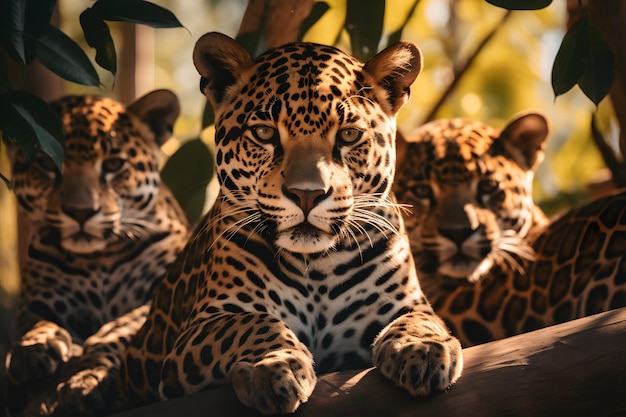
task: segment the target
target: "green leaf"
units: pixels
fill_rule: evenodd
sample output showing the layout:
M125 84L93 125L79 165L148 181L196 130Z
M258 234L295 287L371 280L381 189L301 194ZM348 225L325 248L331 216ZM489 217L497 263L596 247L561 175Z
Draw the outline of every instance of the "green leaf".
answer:
M609 45L605 42L595 26L590 21L589 26L588 48L586 52L584 72L578 81L578 85L587 97L596 105L609 93L615 77L615 65L613 53Z
M57 28L50 26L49 31L40 38L38 44L37 55L42 64L55 73L65 79L80 84L90 86L99 86L99 78L97 73L91 62L83 50L69 37Z
M114 75L116 74L116 53L114 44L107 24L93 10L93 8L88 8L80 14L80 22L88 45L96 49L96 55L95 60L101 67L109 71Z
M298 40L301 41L310 28L327 12L330 8L326 2L320 1L314 3L310 13L302 22L299 29Z
M570 90L578 81L582 75L585 69L585 55L588 48L589 24L588 17L585 15L573 24L565 35L563 39L554 61L552 71L552 86L556 97Z
M551 4L553 0L485 0L489 3L498 7L510 10L536 10L544 8Z
M588 15L584 15L573 24L565 35L560 48L555 58L552 71L552 84L555 96L565 93L577 84L588 98L596 105L607 95L613 83L615 72L614 58L611 50L591 21Z
M37 39L47 31L54 8L56 4L56 0L3 0L0 7L0 32L2 44L7 52L13 59L22 64L29 64L34 59L36 49Z
M391 45L400 41L402 37L402 33L404 29L414 14L415 11L420 0L415 0L412 5L407 14L402 24L399 29L391 33L388 37L388 45Z
M132 23L143 24L155 28L166 28L183 27L174 14L168 10L155 4L141 0L98 0L92 8L102 20L111 21L123 21Z
M4 141L18 146L23 153L30 159L39 151L46 152L60 169L64 155L64 138L63 127L58 116L49 105L34 95L24 92L12 91L0 97L0 128Z
M347 0L347 7L346 18L344 26L350 37L352 53L356 58L364 62L371 58L377 53L382 33L385 8L385 0Z
M186 214L191 223L195 223L201 215L203 210L206 196L206 189L214 173L214 164L212 154L206 145L199 139L193 139L183 144L168 160L161 173L162 180L170 188Z

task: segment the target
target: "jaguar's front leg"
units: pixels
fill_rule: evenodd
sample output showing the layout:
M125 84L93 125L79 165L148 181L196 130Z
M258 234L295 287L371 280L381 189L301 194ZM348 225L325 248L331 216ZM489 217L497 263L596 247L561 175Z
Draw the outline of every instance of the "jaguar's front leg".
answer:
M236 394L243 403L265 414L290 413L295 411L301 403L306 402L314 389L316 381L312 356L308 349L282 321L271 315L262 313L226 313L222 312L197 318L179 337L174 347L163 364L160 393L163 398L169 398L197 391L208 385L232 382Z
M382 330L373 343L373 363L383 374L397 385L405 389L414 396L425 396L434 391L446 389L460 377L463 365L462 351L460 343L455 337L451 336L442 320L433 313L429 312L412 312L399 317Z
M85 341L83 354L78 362L77 371L66 380L60 383L57 387L60 406L69 414L91 415L100 414L111 409L114 400L115 384L123 353L129 344L132 337L144 323L150 306L146 305L132 310L119 318L102 326L100 330Z
M37 381L52 376L62 364L67 362L73 357L79 356L82 352L82 347L74 343L70 334L67 330L53 322L42 320L35 324L32 328L21 337L18 343L14 345L7 359L7 375L12 384L19 385L25 384L31 381Z

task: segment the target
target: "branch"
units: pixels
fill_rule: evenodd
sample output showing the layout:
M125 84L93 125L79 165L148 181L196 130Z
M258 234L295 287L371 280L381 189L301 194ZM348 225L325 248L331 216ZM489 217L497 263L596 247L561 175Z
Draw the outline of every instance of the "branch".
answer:
M626 187L626 165L621 157L619 159L611 147L607 142L597 126L595 115L592 115L591 122L591 129L592 137L603 158L604 162L611 172L614 185L618 188Z
M433 121L437 113L455 89L465 73L469 70L473 63L480 53L505 23L511 15L511 10L508 10L502 17L498 24L497 23L481 42L470 56L461 65L454 68L453 78L451 82L443 93L438 101L427 115L423 123Z
M626 343L626 307L514 337L464 349L465 371L459 382L446 392L429 398L416 399L394 386L373 368L335 373L320 376L312 397L294 413L294 417L333 416L352 417L397 416L531 416L611 416L626 415L626 403L623 398L626 387L626 361L623 356ZM239 402L230 386L223 386L181 398L130 410L115 417L206 416L209 409L211 417L237 416L242 417L261 416Z
M310 13L315 0L250 0L238 32L238 36L249 35L254 35L259 36L263 40L265 44L263 49L275 47L297 40L302 23Z

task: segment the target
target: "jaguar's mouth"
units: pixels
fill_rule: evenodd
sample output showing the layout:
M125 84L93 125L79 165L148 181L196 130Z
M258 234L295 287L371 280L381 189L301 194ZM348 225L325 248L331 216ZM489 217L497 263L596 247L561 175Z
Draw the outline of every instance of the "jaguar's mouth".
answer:
M79 231L69 236L66 236L61 239L61 246L68 251L79 254L87 254L102 250L106 247L107 243L106 240L83 231Z
M339 237L335 234L330 234L317 228L308 222L304 222L280 232L279 231L276 241L277 246L289 251L297 253L308 254L327 251L336 245Z
M437 271L439 274L453 278L466 279L468 278L479 264L480 260L466 255L458 253L443 261L442 261Z

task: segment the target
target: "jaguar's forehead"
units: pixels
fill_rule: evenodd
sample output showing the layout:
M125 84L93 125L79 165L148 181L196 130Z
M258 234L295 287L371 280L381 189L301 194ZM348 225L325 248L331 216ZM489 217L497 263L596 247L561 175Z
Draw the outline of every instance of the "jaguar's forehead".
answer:
M418 164L422 167L424 175L429 178L433 177L441 182L455 184L469 181L477 173L486 170L482 165L494 142L499 136L499 132L490 126L480 122L461 119L445 119L428 123L414 132L407 147L407 152L419 159Z
M231 103L234 110L249 115L253 113L261 119L278 121L279 116L285 122L293 135L314 133L328 125L331 111L335 112L341 121L355 119L367 100L372 101L365 84L362 63L349 55L333 47L309 43L292 43L269 51L258 57L248 76L243 78L241 87L233 94Z
M97 158L104 153L118 152L128 144L130 138L122 131L127 131L131 123L125 108L122 104L110 98L87 95L85 96L67 96L51 103L61 118L66 137L65 150L65 160L88 160Z
M258 57L256 61L256 71L262 79L280 79L290 83L297 82L293 87L304 88L314 88L327 83L331 85L339 84L343 81L361 77L360 72L363 64L353 57L334 47L330 46L312 43L292 43L271 50ZM289 89L291 84L282 86Z

